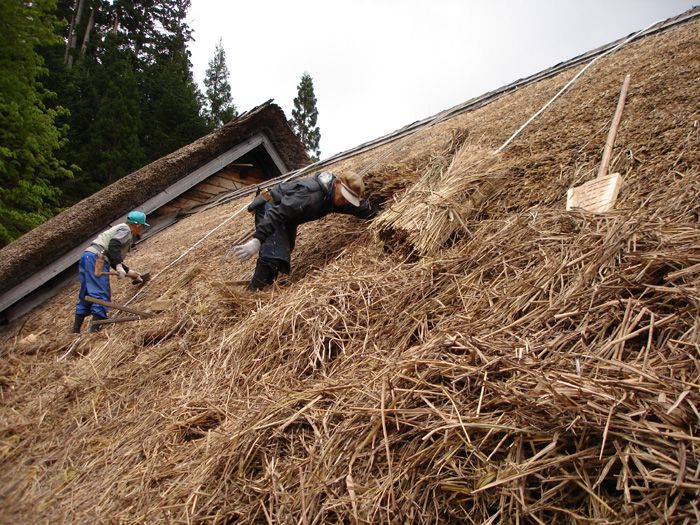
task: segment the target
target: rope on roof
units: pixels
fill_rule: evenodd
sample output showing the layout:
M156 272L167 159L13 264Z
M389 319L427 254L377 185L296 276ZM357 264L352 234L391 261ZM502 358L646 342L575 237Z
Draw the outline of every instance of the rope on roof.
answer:
M534 114L498 148L492 153L495 155L499 153L527 126L538 116L542 113L590 67L598 60L617 50L651 28L653 26L663 21L656 21L626 39L616 46L605 52L599 55L592 60L585 66L571 79L539 110Z
M179 261L184 257L202 242L210 236L217 230L237 216L242 212L247 210L247 204L234 212L227 218L212 229L187 249L179 256L155 274L151 279L151 281L153 280L166 271ZM134 296L125 303L125 305L129 305L144 290L145 286L143 286Z

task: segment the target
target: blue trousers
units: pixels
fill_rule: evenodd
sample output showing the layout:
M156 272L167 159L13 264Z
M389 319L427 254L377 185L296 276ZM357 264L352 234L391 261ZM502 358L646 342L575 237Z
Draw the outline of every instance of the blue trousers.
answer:
M97 255L86 250L82 255L79 262L79 276L80 284L79 297L76 306L76 314L81 315L86 315L91 313L103 318L107 318L107 307L97 304L88 302L84 299L86 295L106 301L111 301L111 292L109 279L109 275L102 275L97 277L94 272ZM109 263L104 259L102 271L105 272L109 271Z

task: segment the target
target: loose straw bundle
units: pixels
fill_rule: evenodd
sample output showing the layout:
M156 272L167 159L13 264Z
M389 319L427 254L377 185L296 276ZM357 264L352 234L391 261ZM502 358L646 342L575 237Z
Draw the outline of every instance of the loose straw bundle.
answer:
M394 236L408 241L419 254L424 255L431 253L443 246L456 230L463 229L469 216L482 205L498 184L498 173L489 173L489 164L494 164L494 160L488 156L486 148L474 146L462 136L455 134L442 153L432 158L421 178L399 202L393 204L373 226L385 240Z

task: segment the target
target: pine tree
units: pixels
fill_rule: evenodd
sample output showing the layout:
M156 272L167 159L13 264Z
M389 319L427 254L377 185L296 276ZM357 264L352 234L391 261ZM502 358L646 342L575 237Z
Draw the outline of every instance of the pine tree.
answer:
M204 98L194 81L187 43L192 40L192 32L185 20L191 0L58 0L60 13L68 22L61 47L47 51L45 55L54 68L50 82L71 112L69 142L62 157L79 171L79 175L64 187L65 204L72 204L143 165L199 138L209 130L203 110Z
M203 111L203 96L194 80L187 43L192 39L192 31L185 21L191 0L160 0L154 9L157 31L151 39L156 43L152 48L144 68L142 88L145 102L144 127L143 139L148 161L154 160L198 139L210 130Z
M140 141L140 134L142 123L140 94L133 70L134 57L129 49L120 49L118 35L107 35L101 60L102 67L93 77L93 85L97 92L98 102L94 112L94 120L88 146L92 188L88 186L88 195L134 171L144 164L145 156Z
M0 247L52 216L58 209L61 192L57 184L73 175L57 157L57 152L65 141L65 128L55 123L66 111L59 106L47 107L48 100L56 95L42 86L38 79L47 73L42 57L37 52L37 47L55 44L59 41L56 31L58 22L54 14L56 7L56 0L1 0L0 5Z
M221 38L216 47L214 56L208 65L205 76L204 82L208 107L206 112L210 125L214 128L218 128L238 115L235 106L232 101L231 88L228 80L229 76L229 72L226 63L226 57Z
M201 137L209 131L202 109L202 95L192 77L189 62L184 52L176 52L173 57L160 57L145 73L143 90L146 98L144 106L144 142L148 160L155 160Z
M65 160L78 167L75 178L64 185L64 205L71 205L141 167L146 161L142 139L142 98L135 55L124 34L117 31L109 31L91 51L90 55L77 60L71 68L65 68L62 74L55 74L63 100L71 109L69 144L64 154Z
M312 78L306 71L302 76L301 80L297 88L298 94L294 101L294 108L292 111L292 118L289 122L292 129L299 138L314 161L318 161L320 157L320 152L319 145L321 134L317 125L318 111L316 107L317 100L314 93L313 82Z

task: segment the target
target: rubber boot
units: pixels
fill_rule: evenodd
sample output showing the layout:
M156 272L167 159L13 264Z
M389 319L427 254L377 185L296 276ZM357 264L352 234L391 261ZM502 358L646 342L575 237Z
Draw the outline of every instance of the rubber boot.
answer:
M107 319L96 314L92 314L92 321L89 328L89 333L99 332L102 329L101 325L95 325L93 321L97 321Z
M247 287L248 291L256 291L261 289L272 283L277 277L279 273L279 270L275 264L262 258L259 258L256 263L255 271L251 280Z
M73 327L72 332L75 333L80 333L83 322L86 316L85 314L75 314Z

